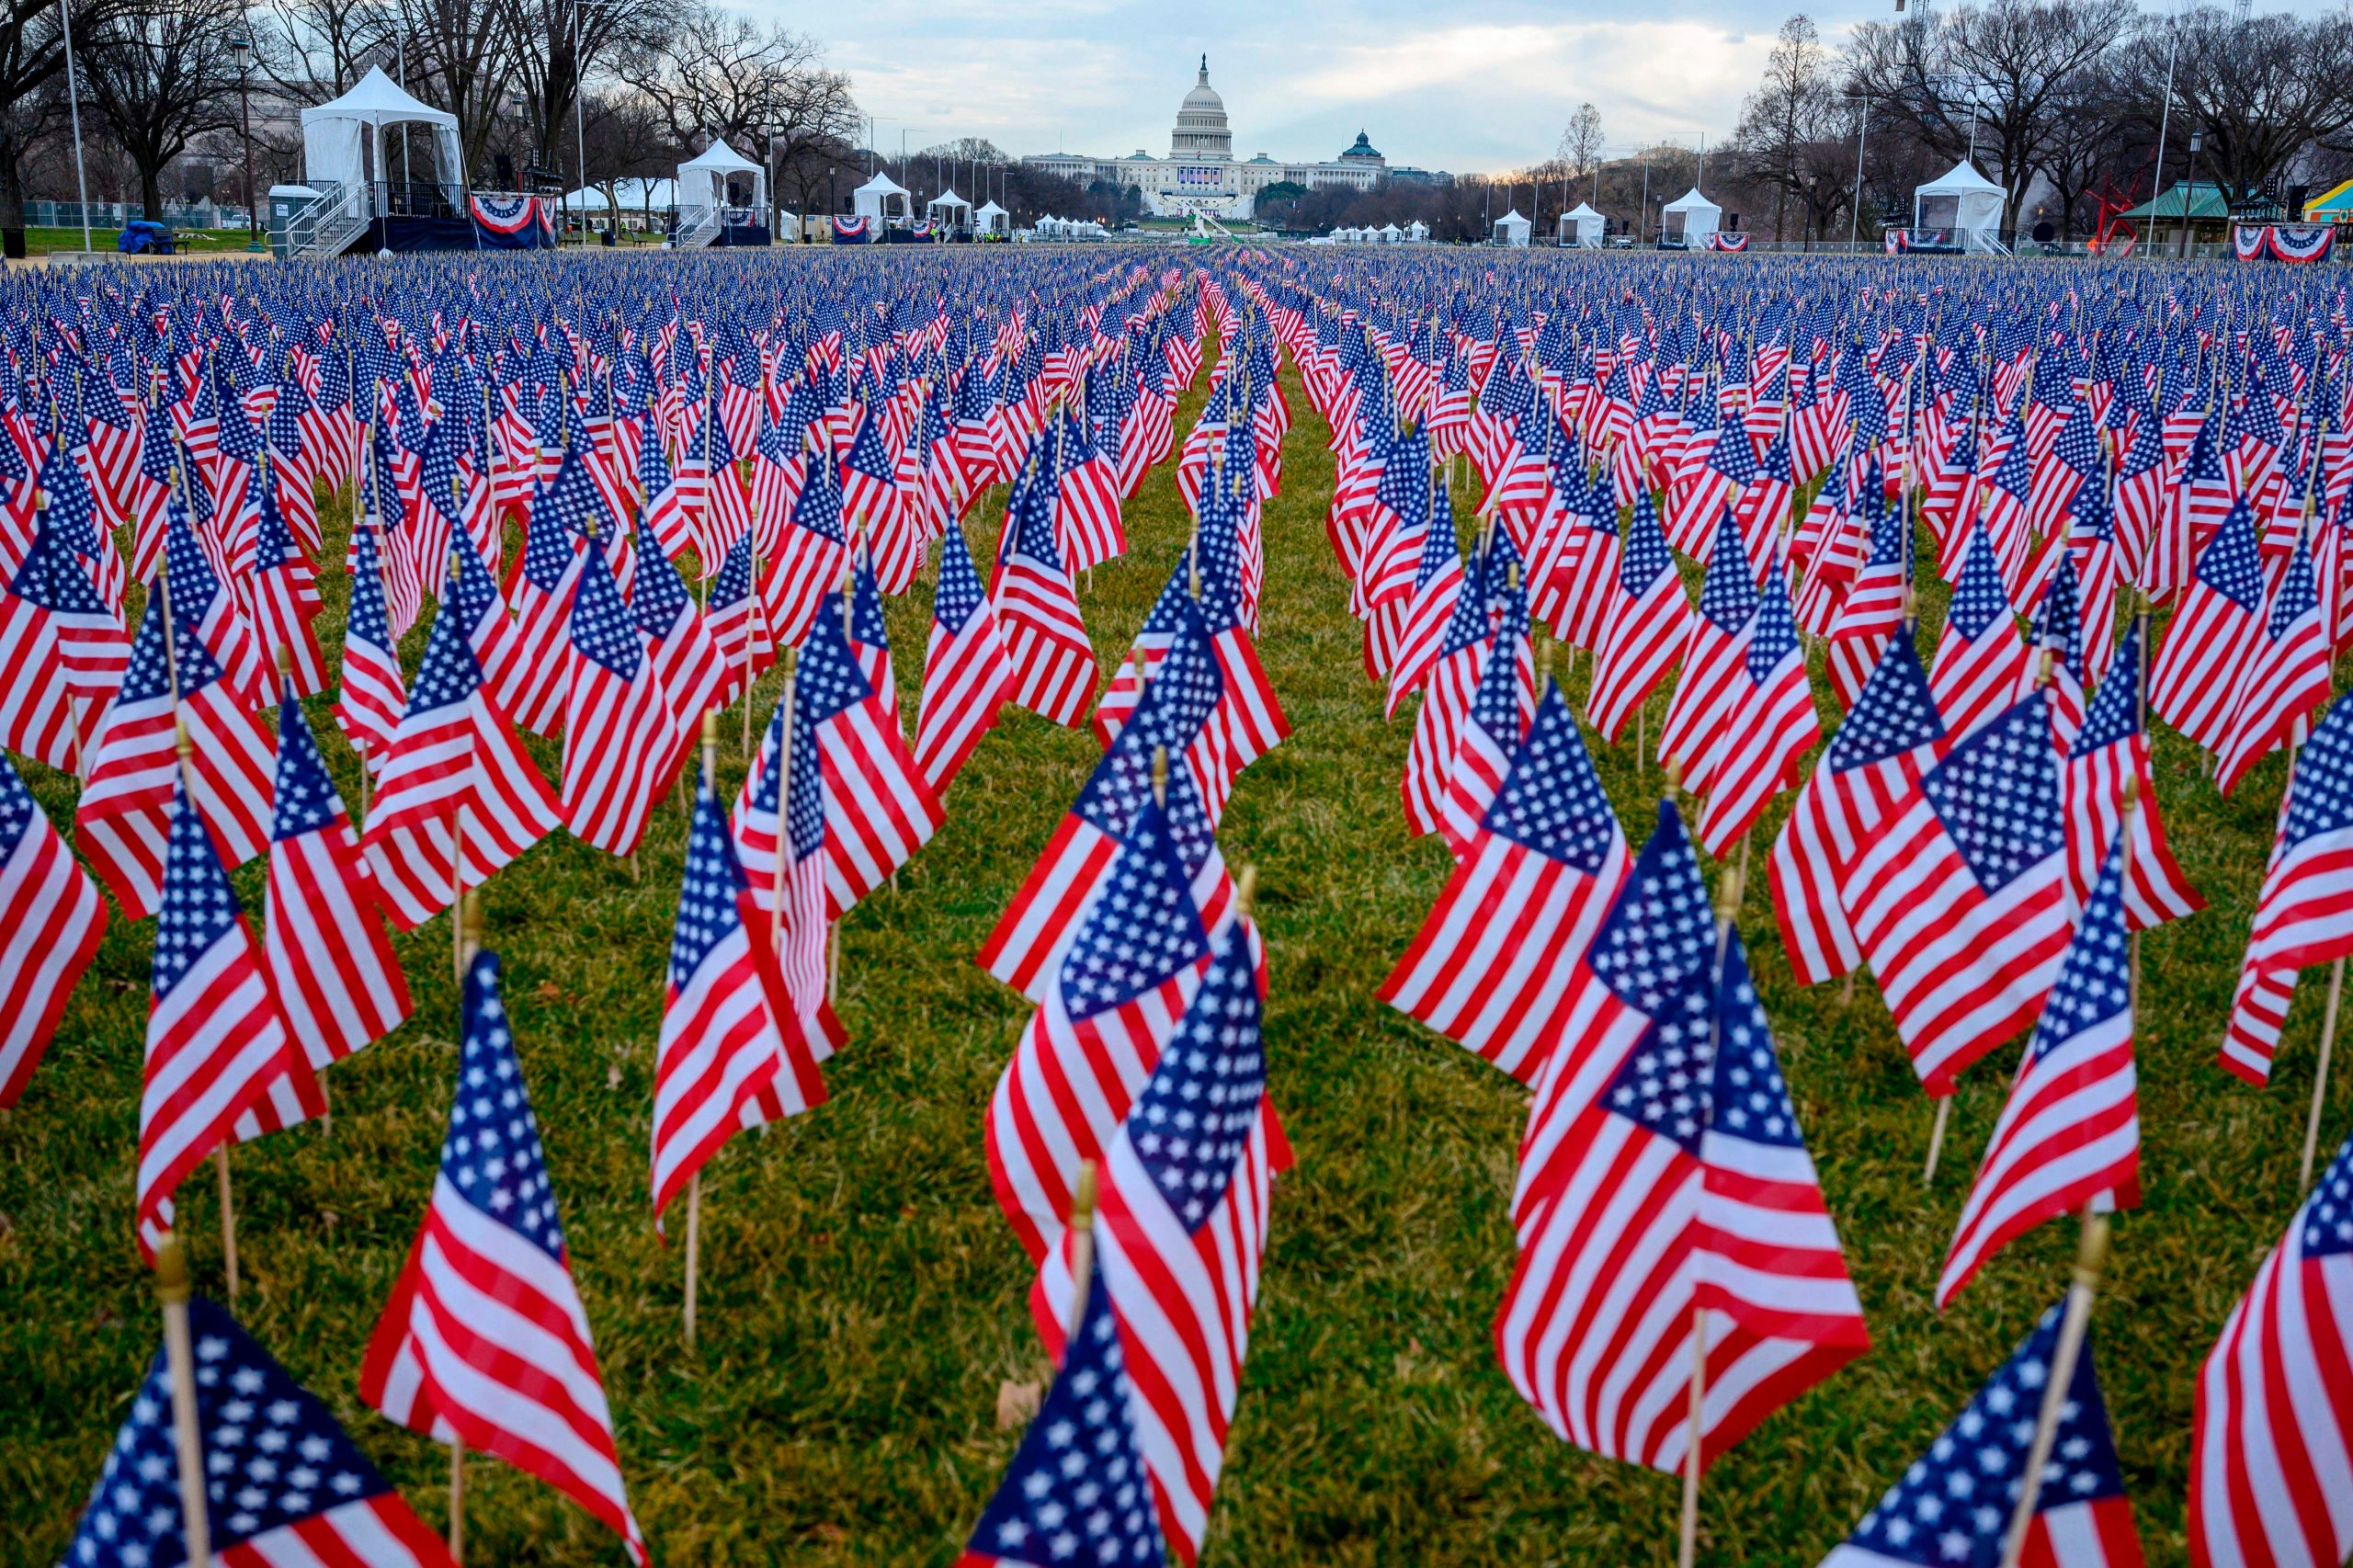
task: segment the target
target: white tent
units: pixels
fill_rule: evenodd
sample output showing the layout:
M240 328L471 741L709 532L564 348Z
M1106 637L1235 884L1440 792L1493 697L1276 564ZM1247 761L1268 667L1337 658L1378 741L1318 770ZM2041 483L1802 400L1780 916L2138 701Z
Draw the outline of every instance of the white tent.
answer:
M975 231L983 235L1006 236L1010 233L1009 213L992 199L986 202L973 212L972 219Z
M767 208L766 173L762 165L740 155L722 139L714 140L699 156L677 166L676 199L680 210L747 206L765 222ZM739 204L730 200L730 177L736 175L749 176L751 200Z
M1577 207L1563 214L1558 222L1557 242L1561 245L1597 249L1601 245L1606 222L1604 215L1581 200Z
M1999 230L2006 196L2005 190L1978 173L1965 158L1941 177L1915 187L1914 229L1952 233L1951 243L1970 251L1999 251Z
M1503 217L1495 221L1491 233L1490 244L1516 247L1525 247L1529 244L1532 226L1530 221L1519 214L1515 206Z
M1704 248L1710 236L1716 233L1722 217L1722 208L1706 198L1694 187L1684 196L1662 209L1662 242L1667 244L1694 249Z
M1405 227L1404 235L1406 243L1420 244L1428 242L1430 231L1427 224L1417 219Z
M852 192L853 215L868 217L880 222L912 222L911 193L890 178L886 172L877 171L870 180Z
M354 193L372 182L381 184L389 178L383 146L383 130L387 125L418 124L431 129L433 180L446 199L460 214L465 210L465 178L456 116L427 106L400 87L378 67L372 66L352 89L331 102L301 110L304 148L304 183L324 189L335 185Z
M925 209L926 221L954 230L961 229L969 224L972 211L971 204L963 199L950 187L926 203Z
M1379 231L1381 242L1385 244L1394 244L1402 243L1404 235L1402 230L1393 222L1386 224Z

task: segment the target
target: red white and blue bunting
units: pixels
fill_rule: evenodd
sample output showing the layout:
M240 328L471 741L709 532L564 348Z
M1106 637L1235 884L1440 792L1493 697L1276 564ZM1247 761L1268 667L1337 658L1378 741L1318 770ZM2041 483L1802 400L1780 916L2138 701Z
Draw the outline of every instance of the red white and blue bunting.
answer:
M2298 266L2325 261L2333 253L2334 229L2327 225L2278 225L2235 224L2232 234L2234 252L2239 260L2272 259Z
M528 195L496 195L476 192L469 196L469 208L479 248L554 248L554 228L550 204L545 199Z
M1719 251L1736 253L1745 251L1748 245L1750 236L1745 233L1730 233L1717 232L1708 235L1708 248Z
M838 244L854 244L870 243L871 236L870 231L870 220L864 216L849 218L836 216L832 219L833 243Z

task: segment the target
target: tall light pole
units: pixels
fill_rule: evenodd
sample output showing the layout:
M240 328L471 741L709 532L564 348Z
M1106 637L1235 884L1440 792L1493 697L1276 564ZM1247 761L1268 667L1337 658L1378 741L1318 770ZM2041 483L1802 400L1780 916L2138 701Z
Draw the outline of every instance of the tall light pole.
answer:
M577 161L576 174L580 183L583 199L583 248L588 247L589 240L586 198L588 186L585 176L585 62L582 53L582 17L585 0L574 0L572 14L574 82L574 86Z
M2202 126L2194 126L2191 131L2188 145L2189 159L2188 178L2184 187L2180 209L2182 222L2178 253L2178 258L2185 259L2190 255L2191 238L2191 221L2203 134Z
M250 121L249 68L254 53L254 45L250 37L241 34L232 40L230 46L239 71L241 115L245 188L249 222L248 253L258 253L261 249Z
M1850 253L1859 248L1859 196L1864 173L1865 151L1867 144L1869 106L1870 95L1867 88L1847 88L1845 95L1859 101L1859 142L1857 169L1850 203Z
M2166 79L2161 110L2160 131L2154 164L2150 210L2153 227L2162 192L2162 185L2179 34L2179 8L2177 3L2170 20ZM2154 257L2154 252L2152 245L2143 253Z
M83 145L78 115L78 78L75 65L70 19L70 0L59 0L65 66L68 83L71 126L74 142L78 199L85 255L88 255L92 248Z

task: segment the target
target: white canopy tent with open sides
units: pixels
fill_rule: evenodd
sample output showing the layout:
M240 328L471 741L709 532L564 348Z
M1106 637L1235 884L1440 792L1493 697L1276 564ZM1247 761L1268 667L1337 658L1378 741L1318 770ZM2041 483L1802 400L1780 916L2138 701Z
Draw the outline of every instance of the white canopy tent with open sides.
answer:
M1718 230L1723 210L1705 197L1694 186L1686 195L1662 209L1662 244L1690 249L1705 248L1710 239Z
M2006 254L1998 235L2006 194L2004 188L1982 176L1966 158L1938 178L1915 188L1914 232L1951 234L1950 243L1969 252Z
M913 222L911 193L883 172L878 170L870 179L852 192L853 215L866 217L879 223L906 224Z
M1495 221L1489 241L1493 244L1524 248L1529 244L1532 226L1530 221L1519 214L1515 206L1505 216Z
M766 172L762 165L740 155L723 138L713 141L699 156L676 167L677 225L673 244L681 248L706 245L718 239L725 225L724 213L731 207L746 207L763 225L768 221ZM731 200L733 178L738 176L748 177L750 199L744 204Z
M467 214L465 174L456 116L426 105L398 85L378 67L372 66L350 90L335 99L301 111L304 147L304 184L322 192L315 212L304 214L306 233L320 236L336 234L345 240L392 206L383 132L386 126L420 125L429 129L428 181L454 216Z
M992 199L983 204L973 214L973 222L976 233L983 236L1008 237L1010 233L1010 217L1006 210Z
M952 231L959 231L970 225L972 210L970 203L963 199L950 187L925 205L925 216L926 221Z
M1560 217L1557 233L1557 243L1563 246L1598 248L1602 243L1606 222L1604 215L1581 200L1577 206Z

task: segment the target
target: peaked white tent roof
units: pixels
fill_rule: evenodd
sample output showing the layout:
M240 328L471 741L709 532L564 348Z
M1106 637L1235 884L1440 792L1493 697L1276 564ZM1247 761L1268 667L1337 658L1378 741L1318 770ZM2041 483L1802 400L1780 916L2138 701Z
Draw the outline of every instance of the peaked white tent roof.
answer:
M715 139L700 155L678 166L681 176L693 172L710 171L723 174L761 172L762 166L738 154L724 139Z
M1700 211L1720 212L1722 207L1704 197L1695 186L1683 197L1666 205L1662 210L1668 212L1697 212Z
M975 216L978 220L1006 215L1006 210L991 199L976 210Z
M926 210L939 210L969 209L971 204L963 199L950 187L926 203Z
M871 178L854 191L853 196L871 194L875 196L897 195L904 197L912 194L895 182L884 172L878 170Z
M386 125L422 124L429 127L438 178L454 202L462 197L464 177L455 115L429 107L405 91L376 66L372 66L350 90L331 102L301 110L304 147L304 179L309 183L335 182L356 188L370 177L383 178L382 130Z
M1980 194L2006 196L2005 189L1981 175L1968 160L1964 159L1938 179L1915 187L1915 195L1948 196Z
M302 109L301 119L305 128L321 121L339 119L355 120L376 127L396 123L424 123L455 129L457 121L455 115L430 108L403 89L378 66L372 66L352 89L328 103Z
M1586 219L1596 220L1602 219L1604 215L1594 209L1586 202L1581 200L1576 207L1569 210L1564 216L1573 219Z

